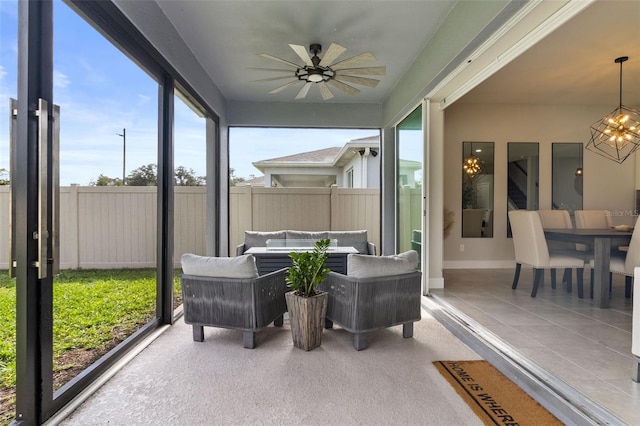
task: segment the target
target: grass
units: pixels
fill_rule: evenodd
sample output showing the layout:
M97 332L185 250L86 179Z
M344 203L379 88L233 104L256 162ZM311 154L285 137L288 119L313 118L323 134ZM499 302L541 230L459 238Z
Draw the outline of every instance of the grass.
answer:
M58 388L155 316L156 290L156 269L121 269L117 270L65 270L54 278L53 344L54 358L54 386ZM15 310L16 302L15 279L9 278L7 271L2 271L0 278L0 424L7 424L14 415L16 372L15 353ZM179 273L175 273L174 294L180 295Z

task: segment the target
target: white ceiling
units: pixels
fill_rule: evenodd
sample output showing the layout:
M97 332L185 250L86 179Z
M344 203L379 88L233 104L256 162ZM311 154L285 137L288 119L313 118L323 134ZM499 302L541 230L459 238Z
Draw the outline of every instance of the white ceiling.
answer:
M617 105L619 98L619 82L620 66L613 61L618 57L627 55L630 59L623 64L623 104L640 106L640 1L606 1L600 0L587 8L474 89L463 98L463 102L485 103L536 104L611 104L611 110Z
M286 68L277 62L258 56L257 53L266 53L297 63L302 62L288 45L296 44L308 47L311 43L321 43L324 52L332 41L348 49L339 59L344 59L370 50L378 60L365 66L386 66L387 72L375 89L358 86L362 91L353 97L332 88L335 98L330 102L382 103L428 41L457 1L299 1L159 1L158 4L200 61L227 100L263 102L288 102L293 100L300 86L287 89L277 95L267 93L285 82L250 83L254 80L271 77L279 74L246 69L251 67ZM304 102L323 102L316 87L311 89Z
M378 60L370 66L385 65L388 73L376 88L360 87L361 92L353 97L332 88L335 95L331 102L383 103L455 5L456 1L395 1L158 1L159 5L228 101L293 102L298 89L294 87L277 94L267 93L284 82L251 83L252 80L270 77L275 74L246 69L250 67L278 67L278 63L258 56L257 53L267 53L297 63L301 61L290 48L289 43L307 46L311 43L321 43L325 50L332 41L348 49L341 59L371 50ZM596 2L470 92L461 101L468 102L594 104L617 104L619 67L613 60L619 56L630 56L623 66L624 88L623 103L632 106L640 106L640 0L619 1L601 0ZM323 102L318 92L313 87L303 102Z

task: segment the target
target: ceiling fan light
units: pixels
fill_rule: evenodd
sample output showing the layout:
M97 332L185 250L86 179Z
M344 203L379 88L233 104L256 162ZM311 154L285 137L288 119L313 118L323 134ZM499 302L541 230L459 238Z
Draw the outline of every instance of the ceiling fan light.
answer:
M314 72L310 72L307 78L308 81L310 82L317 83L323 81L323 75L320 73Z
M319 89L323 100L328 100L335 97L325 82L330 84L349 95L355 95L361 91L347 83L352 83L372 87L376 87L380 80L363 77L357 75L386 75L386 70L385 66L351 68L367 62L371 62L377 60L371 52L363 53L341 61L335 62L347 49L335 43L331 44L321 59L318 55L322 50L322 46L318 43L314 43L309 46L309 50L314 56L309 55L302 45L288 44L304 64L300 65L290 61L267 54L258 54L262 57L282 63L295 69L293 76L296 80L270 91L269 93L277 93L295 84L302 82L307 88L298 92L295 99L301 99L305 97L310 86L305 83L315 83ZM287 76L257 80L254 81L270 81L276 79L287 79ZM340 76L337 75L336 69L342 70ZM288 71L278 69L277 71Z

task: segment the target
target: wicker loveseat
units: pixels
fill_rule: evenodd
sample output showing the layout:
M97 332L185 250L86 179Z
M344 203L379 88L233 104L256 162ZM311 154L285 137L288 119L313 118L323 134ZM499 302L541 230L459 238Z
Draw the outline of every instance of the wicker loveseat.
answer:
M325 328L332 328L334 322L354 335L353 347L358 351L368 348L367 333L375 330L403 324L403 337L413 337L413 322L421 320L421 272L417 271L418 253L412 250L398 255L377 257L350 254L347 259L348 275L329 272L324 282L318 288L329 293L325 324Z
M252 231L245 231L245 238L243 243L237 246L236 251L236 255L241 255L247 250L253 247L262 247L266 246L266 241L270 239L291 240L305 240L334 239L338 240L338 246L347 246L354 247L361 254L372 255L376 255L376 245L368 241L367 230L347 231L309 231L281 230L268 232Z
M272 323L276 326L283 326L283 315L287 310L284 294L288 291L285 280L286 268L259 277L253 255L225 258L208 257L185 254L182 258L182 266L181 285L185 323L193 325L193 341L203 342L204 338L204 326L243 330L243 343L245 348L254 348L256 343L256 332Z

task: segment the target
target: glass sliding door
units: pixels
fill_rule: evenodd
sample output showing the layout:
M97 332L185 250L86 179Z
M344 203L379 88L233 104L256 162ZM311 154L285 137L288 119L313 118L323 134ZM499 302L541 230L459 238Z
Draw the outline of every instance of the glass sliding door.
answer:
M0 400L0 424L4 425L8 424L15 418L16 366L16 279L10 277L9 271L10 261L9 246L8 242L11 237L9 211L10 186L11 182L10 170L11 166L10 135L13 127L10 122L15 122L11 115L10 99L15 101L17 97L18 55L18 31L18 1L0 1L0 39L2 43L0 50L0 115L0 212L0 290L0 392L2 396Z
M5 2L2 6L2 30L13 28L18 35L16 44L21 72L6 68L17 83L15 107L11 109L11 165L11 231L12 251L7 257L15 272L15 355L11 358L12 348L2 348L2 368L15 378L15 393L4 381L2 415L13 416L21 424L41 424L108 369L123 354L168 318L158 307L170 298L157 290L166 275L158 272L159 255L174 227L166 227L169 207L159 202L157 174L160 148L171 147L172 126L163 126L163 138L158 137L159 115L165 124L173 121L173 99L163 96L174 91L172 78L162 75L153 61L148 60L149 49L141 50L149 68L143 69L130 50L125 55L69 7L83 7L100 20L125 25L129 22L106 2L70 3L56 1L18 2L19 17L13 26L5 25ZM158 221L163 225L162 238L158 233ZM14 393L16 406L13 410L4 403L12 404ZM172 163L172 153L165 160L162 165ZM13 284L3 279L2 288ZM12 94L2 85L2 93ZM126 45L135 50L133 42Z
M53 391L61 389L110 350L129 337L156 316L156 277L158 134L158 83L64 3L56 1L54 5L54 36L53 53L54 97L61 110L60 127L60 254L62 270L53 280Z
M206 163L206 123L202 111L177 89L174 101L175 118L174 125L174 190L175 194L174 203L174 264L178 264L183 253L191 253L204 256L206 252ZM173 305L174 309L181 305L180 272L174 271L174 296Z
M423 150L422 107L420 106L408 115L397 127L397 163L396 167L397 197L397 251L402 252L412 249L417 250L421 259L422 241L427 241L422 234L422 220Z

